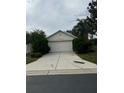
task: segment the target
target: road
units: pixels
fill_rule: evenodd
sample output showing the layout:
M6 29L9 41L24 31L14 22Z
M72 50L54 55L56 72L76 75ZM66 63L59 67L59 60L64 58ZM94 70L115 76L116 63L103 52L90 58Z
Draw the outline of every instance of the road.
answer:
M97 93L97 74L79 74L75 75L45 75L31 76L27 76L26 85L27 89L26 87L26 93Z

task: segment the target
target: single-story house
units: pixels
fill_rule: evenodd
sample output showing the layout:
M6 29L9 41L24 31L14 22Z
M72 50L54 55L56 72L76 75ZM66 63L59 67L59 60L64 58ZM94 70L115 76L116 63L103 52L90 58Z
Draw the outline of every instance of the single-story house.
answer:
M72 43L73 39L77 38L77 37L67 32L59 31L56 32L48 37L47 36L48 42L48 44L50 48L50 52L72 52L73 50L73 48ZM27 44L26 47L26 54L29 53L33 52L32 51L31 44Z
M50 52L69 52L73 51L73 48L72 43L73 39L74 39L77 37L67 32L59 31L55 33L51 35L47 38L48 40L48 44L50 48Z

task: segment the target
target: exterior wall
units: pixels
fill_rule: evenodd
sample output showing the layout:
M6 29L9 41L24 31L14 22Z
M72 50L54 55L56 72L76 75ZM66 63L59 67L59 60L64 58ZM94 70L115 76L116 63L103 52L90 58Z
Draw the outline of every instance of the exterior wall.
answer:
M48 44L50 48L50 52L72 52L73 51L72 46L72 39L73 41L74 37L72 37L62 32L57 32L59 33L54 34L50 37L48 39L49 43Z
M26 47L26 54L29 53L33 52L32 51L32 49L31 44L27 44Z
M48 37L48 41L60 41L73 40L74 38L67 35L61 32L58 33L54 35L49 38Z

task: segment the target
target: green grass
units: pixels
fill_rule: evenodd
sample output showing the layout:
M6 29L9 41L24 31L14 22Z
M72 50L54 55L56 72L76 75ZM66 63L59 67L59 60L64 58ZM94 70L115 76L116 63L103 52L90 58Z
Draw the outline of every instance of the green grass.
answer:
M29 53L27 54L26 55L26 64L28 64L35 61L42 56L40 53Z
M30 63L37 60L39 58L33 58L28 56L27 58L26 56L26 64Z
M80 58L81 58L94 63L97 64L97 52L90 52L88 53L78 54Z

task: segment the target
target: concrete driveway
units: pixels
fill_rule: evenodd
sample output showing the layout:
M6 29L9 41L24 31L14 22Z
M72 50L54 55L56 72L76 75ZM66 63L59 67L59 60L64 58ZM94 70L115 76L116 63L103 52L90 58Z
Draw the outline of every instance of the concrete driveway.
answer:
M26 69L28 73L26 74L29 74L36 73L36 72L41 74L41 70L42 72L42 74L47 74L49 73L50 75L50 71L55 74L55 73L59 73L62 72L60 73L69 72L67 73L74 72L78 72L78 73L82 71L84 72L85 71L91 71L92 73L91 69L96 71L96 64L94 64L85 60L82 59L73 52L64 52L62 53L50 53L43 56L36 61L26 65ZM77 61L84 62L84 64L80 63L77 63L73 61Z

